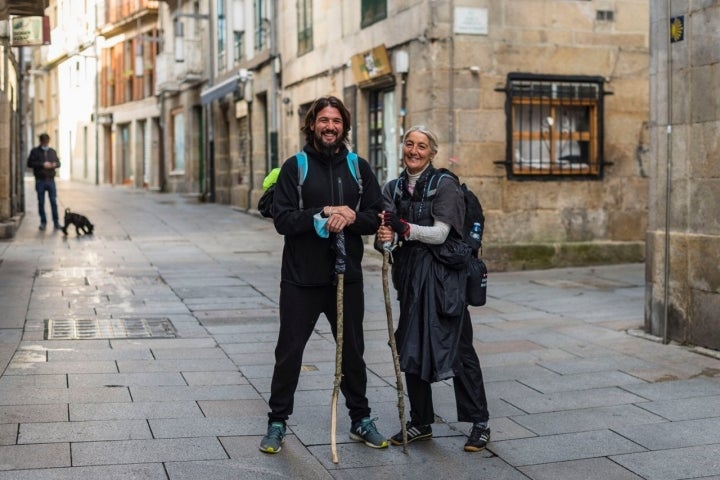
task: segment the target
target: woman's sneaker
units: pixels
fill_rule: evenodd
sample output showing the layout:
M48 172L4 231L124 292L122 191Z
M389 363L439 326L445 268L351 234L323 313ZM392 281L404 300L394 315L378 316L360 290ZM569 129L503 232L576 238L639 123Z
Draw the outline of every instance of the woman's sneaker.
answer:
M427 440L432 438L432 429L430 425L415 425L409 421L406 423L407 437L407 444L417 440ZM403 445L403 434L402 430L391 438L391 444L398 446Z
M490 427L479 425L474 425L471 431L467 441L464 446L464 450L468 452L476 452L485 449L490 439Z
M378 432L373 419L366 417L352 424L349 436L352 440L364 442L367 446L380 449L383 448L387 448L388 444L387 440Z
M281 451L286 431L286 425L282 422L273 422L269 424L267 434L262 438L260 446L260 451L273 454Z

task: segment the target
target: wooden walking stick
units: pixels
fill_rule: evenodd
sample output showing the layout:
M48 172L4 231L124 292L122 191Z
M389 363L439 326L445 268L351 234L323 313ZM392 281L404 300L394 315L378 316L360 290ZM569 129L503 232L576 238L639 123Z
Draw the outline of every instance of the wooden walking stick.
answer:
M332 461L336 464L339 462L336 443L337 407L339 393L342 376L342 359L343 337L343 318L344 284L345 260L346 254L344 232L341 231L336 234L336 260L335 269L337 276L337 283L336 298L337 302L336 339L335 372L331 402L331 443Z
M404 397L404 392L396 341L395 339L388 276L390 256L392 248L391 243L387 242L383 244L383 254L382 277L385 305L386 310L389 339L389 344L391 349L393 362L396 378L397 395L398 399L397 404L403 440L403 453L407 453L407 430L405 418Z

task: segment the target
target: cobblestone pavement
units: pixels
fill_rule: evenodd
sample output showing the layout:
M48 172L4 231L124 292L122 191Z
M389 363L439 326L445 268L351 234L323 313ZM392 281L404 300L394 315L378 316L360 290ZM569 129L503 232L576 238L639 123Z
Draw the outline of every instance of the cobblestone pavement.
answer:
M7 479L374 479L389 478L635 480L720 479L720 360L679 345L664 345L640 333L644 303L644 266L640 264L490 274L488 306L472 309L476 347L483 366L491 416L492 439L487 451L471 454L461 451L470 425L456 422L451 381L433 385L437 420L432 441L379 451L348 440L348 417L341 398L338 413L338 464L332 464L330 448L330 404L334 367L334 345L327 322L321 318L306 350L296 403L282 453L265 455L257 449L267 423L267 404L277 327L277 304L282 240L269 221L223 205L199 203L194 197L59 181L60 211L69 208L88 217L95 226L95 235L78 237L72 228L66 237L59 231L39 231L33 185L26 181L27 213L15 238L0 243L0 480ZM368 393L379 430L388 436L400 430L381 279L381 258L369 248L366 257L366 358L369 370Z

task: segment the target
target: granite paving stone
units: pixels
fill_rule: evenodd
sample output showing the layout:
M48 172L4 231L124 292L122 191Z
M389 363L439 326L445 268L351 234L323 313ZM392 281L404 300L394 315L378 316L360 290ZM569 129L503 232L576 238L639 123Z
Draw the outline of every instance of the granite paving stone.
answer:
M616 427L640 425L665 422L663 418L652 414L633 405L618 405L612 406L573 410L568 410L557 412L515 416L510 417L513 421L539 435L548 435L606 429L611 429L618 431Z
M69 422L37 423L26 423L20 424L18 439L18 444L30 444L64 442L80 442L110 440L141 439L152 438L147 422L142 420L130 421L124 420L122 421L91 421Z
M621 466L606 458L592 458L582 460L552 463L522 467L518 469L532 480L610 480L644 480L643 478L633 473Z
M646 479L659 480L677 480L695 478L708 478L712 476L720 476L720 444L699 446L621 455L610 456L611 460L623 466L629 470Z
M154 438L173 438L221 436L264 435L267 430L268 418L266 414L254 416L247 415L232 417L212 417L206 418L198 417L177 419L179 418L150 419L148 422Z
M113 402L130 401L129 393L127 388L104 388L82 387L77 388L53 389L37 387L18 387L14 388L5 388L0 391L0 405L54 404L60 403L65 404L80 401L105 402Z
M717 417L720 410L720 396L702 396L693 398L683 398L672 400L637 403L638 406L648 411L672 421L712 418Z
M214 437L198 437L196 438L133 440L113 441L81 442L72 444L72 460L74 466L145 463L202 460L219 460L228 458L218 439Z
M713 418L707 418L696 420L656 423L643 425L637 424L629 424L613 427L614 431L650 450L665 450L702 445L720 444L720 416Z
M164 480L168 479L162 463L146 463L145 464L107 465L95 467L51 468L4 471L0 471L0 480L126 480L137 480L141 479Z
M237 370L233 362L226 358L176 358L178 359L154 360L117 360L117 368L120 373L135 373L193 371L232 371Z
M125 373L103 374L69 374L67 377L67 383L70 388L85 387L131 386L155 386L184 385L188 384L179 372L161 372L159 373Z
M74 403L69 405L69 421L108 420L127 420L161 418L200 417L204 415L195 401L179 401L166 399L165 401L151 402L136 401L124 403Z
M250 399L259 398L257 391L250 385L215 385L209 386L201 385L199 386L194 385L190 386L166 386L148 387L138 386L129 388L134 401L145 402L160 402L166 399L171 398L176 401L189 400L219 400Z
M571 433L530 438L491 442L488 449L510 464L517 467L608 456L646 451L643 447L619 435L608 430L599 430L586 432Z
M50 444L16 445L0 446L0 470L18 470L36 468L67 467L71 465L70 445L66 443Z
M553 412L578 409L626 404L645 401L645 399L616 387L587 390L572 391L547 394L529 394L503 397L503 400L528 413L536 413Z

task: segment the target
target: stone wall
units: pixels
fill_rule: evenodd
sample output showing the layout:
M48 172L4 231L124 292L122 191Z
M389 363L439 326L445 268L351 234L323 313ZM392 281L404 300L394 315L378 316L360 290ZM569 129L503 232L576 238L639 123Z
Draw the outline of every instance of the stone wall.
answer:
M652 156L657 159L651 172L649 224L647 234L647 286L645 323L648 331L666 339L720 350L720 270L717 263L720 258L720 85L720 39L717 34L717 26L720 22L720 3L709 1L699 2L673 2L673 11L667 12L665 2L652 3L651 10L651 143ZM684 39L668 44L670 18L684 18Z

